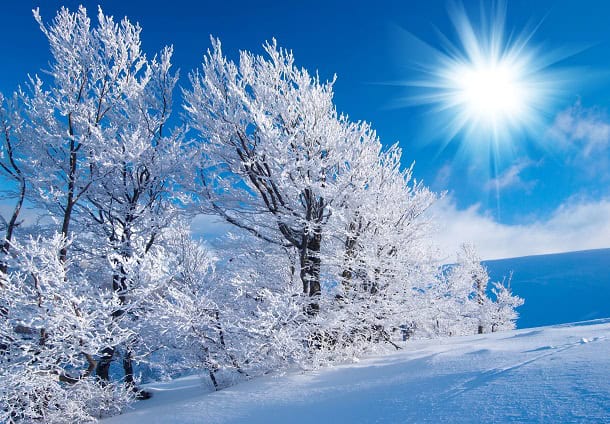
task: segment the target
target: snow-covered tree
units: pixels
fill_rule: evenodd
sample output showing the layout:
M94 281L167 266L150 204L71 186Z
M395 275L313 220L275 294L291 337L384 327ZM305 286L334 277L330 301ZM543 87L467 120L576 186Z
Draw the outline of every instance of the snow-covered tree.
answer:
M521 298L513 294L510 288L510 277L507 285L502 282L494 282L493 285L492 292L494 297L493 302L490 306L489 317L490 315L490 326L492 332L498 331L511 330L515 328L518 315L516 308L524 304L524 300Z
M124 107L113 116L114 132L96 162L99 168L99 176L89 189L81 208L86 214L83 219L92 224L89 229L95 237L107 242L93 246L96 256L109 260L112 268L111 282L113 290L117 292L122 304L128 303L135 293L124 264L144 259L158 241L163 230L173 225L178 214L177 205L176 177L180 176L182 147L181 137L178 132L170 133L165 127L171 111L172 91L177 79L170 72L171 49L165 49L158 60L154 59L146 64L146 69L141 81L140 91L124 101ZM131 349L125 346L124 364L126 381L132 383ZM114 348L108 348L106 360L100 362L97 373L106 379ZM125 311L118 309L113 315L120 315Z
M376 342L392 344L400 329L411 322L411 318L417 315L416 305L423 289L433 280L437 265L429 238L431 223L423 214L437 197L425 187L412 179L412 168L403 169L401 165L401 151L396 145L383 153L378 147L371 155L362 155L351 164L359 171L350 176L353 187L344 197L342 202L343 210L336 214L336 233L341 242L331 247L336 251L339 279L336 291L336 306L340 311L335 333L344 339L340 344L356 346Z
M50 45L52 56L48 78L31 78L27 90L20 92L23 126L20 136L30 163L26 178L36 195L33 199L41 208L49 210L64 237L70 237L75 229L80 235L73 241L74 255L91 265L91 278L97 278L97 288L110 287L116 292L122 305L129 301L131 286L125 267L144 258L163 229L170 225L176 214L175 178L180 175L182 143L179 131L168 131L167 124L172 105L172 93L178 77L171 71L171 48L166 48L158 55L149 60L140 48L141 28L125 18L118 23L98 9L97 25L92 25L85 8L81 7L74 12L62 7L51 24L45 24L37 9L33 13ZM110 362L114 356L115 346L108 346L104 356L98 363L97 374L107 381ZM131 385L133 379L130 349L124 346L126 382ZM59 254L63 261L69 260L68 252L65 246ZM125 312L122 306L112 313L115 319Z
M269 244L248 234L233 234L227 240L224 252L226 262L217 266L218 277L227 283L225 294L217 303L230 305L235 310L228 310L225 305L223 315L224 327L229 335L227 339L238 362L244 371L251 375L255 375L275 369L306 364L310 359L306 344L315 328L311 323L312 318L309 312L309 299L302 296L302 282L299 275L297 254L293 250ZM321 319L322 313L315 317Z
M46 25L36 8L34 16L50 45L52 59L45 78L31 77L25 91L20 91L20 99L23 104L21 137L31 164L29 178L34 187L39 205L50 210L60 225L60 232L66 237L70 236L70 229L74 221L94 207L86 201L96 201L96 196L102 190L109 196L108 178L117 183L116 169L122 167L124 182L132 192L139 188L143 193L149 188L146 184L155 177L149 163L156 147L165 143L163 129L171 110L171 92L177 79L170 72L171 49L165 48L159 58L148 60L140 47L140 27L124 19L119 24L99 9L96 26L92 25L85 8L81 6L74 12L62 7L52 22ZM113 202L120 203L126 199L118 198ZM60 252L65 260L68 252Z
M152 345L156 340L159 348L152 355L153 359L162 356L169 359L161 371L172 374L200 370L208 373L215 388L224 387L235 379L253 376L279 368L303 363L307 352L303 348L303 341L307 339L305 300L301 295L300 279L290 272L290 261L285 248L272 247L248 234L231 234L224 240L222 249L213 253L201 243L192 240L188 230L182 226L163 236L163 252L155 269L164 268L171 270L171 279L151 296L147 296L146 308L154 311L155 321L147 324L150 334L147 344Z
M135 315L146 319L138 319L135 325L142 324L138 329L139 338L133 347L142 360L149 363L153 368L159 368L162 373L172 375L195 370L204 370L208 372L215 386L218 387L215 373L227 363L232 363L239 369L225 342L225 332L221 319L225 309L230 311L236 305L217 303L220 297L217 292L226 292L225 287L216 280L214 269L216 259L206 247L191 238L188 226L181 224L159 234L160 245L141 264L133 278L134 287L140 304ZM168 359L159 365L154 362L161 357Z
M102 386L94 374L97 360L107 343L118 344L130 337L130 331L121 327L110 315L119 301L112 291L91 292L89 282L82 273L67 273L67 269L72 268L69 260L65 262L58 253L69 243L59 233L50 239L38 238L13 245L13 259L10 264L11 273L3 274L0 284L1 299L6 313L0 325L0 338L6 347L0 357L0 418L1 422L34 421L67 423L88 421L97 416L118 412L132 399L132 395L122 389L122 385L109 384Z
M304 294L318 299L321 292L322 247L327 237L326 226L343 192L350 188L340 176L350 172L350 160L359 153L361 144L367 141L366 135L367 127L349 122L347 118L338 114L333 104L333 82L324 82L295 66L292 53L277 47L275 41L264 46L267 57L241 52L238 65L223 55L219 41L212 39L212 48L204 59L203 72L191 74L192 89L185 91L186 110L190 125L197 131L201 140L196 192L208 199L208 211L220 215L227 221L270 243L295 249L298 253L298 267ZM318 300L312 299L308 313L314 316L318 309Z
M332 98L333 82L324 82L296 66L291 52L278 48L275 42L264 45L265 57L242 51L237 64L223 56L219 40L213 39L211 48L204 60L202 73L191 74L192 89L185 92L187 118L199 137L194 163L200 163L191 187L197 196L207 200L202 206L205 212L214 213L260 240L296 253L296 268L306 295L315 297L307 308L310 317L318 315L320 305L326 305L333 317L324 314L310 321L311 331L306 342L310 347L340 349L361 338L364 343L391 342L390 334L403 325L405 310L417 315L410 303L418 293L416 287L433 279L433 251L425 240L430 227L423 215L436 196L419 183L412 181L411 170L401 168L401 150L395 146L384 152L380 140L367 123L351 121L336 111Z
M518 315L514 309L522 304L522 299L512 294L509 288L500 283L494 283L491 292L491 298L488 288L490 278L486 268L482 263L473 245L465 243L458 255L457 263L448 267L440 277L440 283L435 289L431 290L434 298L434 314L437 318L437 333L453 335L491 332L500 329L514 328L514 323Z
M218 353L225 354L224 333L220 319L220 307L216 304L215 291L220 288L215 286L214 275L215 258L202 244L192 239L187 227L182 226L166 233L167 242L163 244L163 254L158 265L171 270L169 281L148 299L146 307L155 312L155 321L148 325L150 334L143 332L142 336L145 342L152 344L147 338L160 340L153 352L157 356L161 355L171 358L163 371L167 373L177 373L201 369L206 370L217 387L215 372L219 367Z
M0 248L0 273L6 273L7 265L4 257L8 254L15 232L20 223L19 219L26 196L26 177L23 170L25 166L23 165L24 156L22 150L22 119L19 113L19 99L16 94L10 99L6 99L0 92L0 130L2 134L2 143L0 147L0 175L5 181L3 185L2 198L14 201L13 209L8 217L0 216L5 233L4 240Z

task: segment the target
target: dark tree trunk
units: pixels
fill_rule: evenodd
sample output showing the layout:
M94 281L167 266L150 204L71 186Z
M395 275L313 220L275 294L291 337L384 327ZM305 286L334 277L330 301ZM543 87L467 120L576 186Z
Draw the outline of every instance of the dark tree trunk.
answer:
M134 373L133 368L132 353L130 349L128 348L125 353L123 359L124 379L127 386L133 388L134 386Z
M69 225L74 204L73 203L71 194L69 196L69 200L68 200L64 214L61 233L66 238L68 237ZM60 259L64 264L67 259L67 247L65 246L60 249L59 255Z
M18 219L24 202L26 191L26 182L21 170L17 164L13 144L11 141L9 126L5 125L4 130L6 157L10 166L8 167L3 166L14 180L15 179L19 184L19 193L11 218L7 224L5 239L1 249L3 257L0 263L0 272L6 274L8 267L4 257L8 254L14 231L19 224Z
M25 182L22 178L19 182L20 186L19 197L15 206L10 220L7 225L7 228L4 242L1 249L2 259L0 262L0 273L6 274L8 270L8 266L5 257L8 255L14 231L18 225L18 218L22 208L25 197L25 193L26 189ZM0 281L0 285L2 284Z
M99 360L96 369L96 374L102 381L109 381L109 369L114 357L116 347L106 347L102 352L102 356ZM122 275L118 273L114 274L112 278L112 288L115 293L117 293L121 304L125 303L126 277L123 271ZM124 312L122 309L117 309L112 315L113 319L120 317ZM134 379L132 375L130 379Z
M115 350L114 347L107 347L102 351L102 355L97 364L96 370L96 374L101 380L106 382L110 380L109 373L109 369L113 359Z
M319 303L317 299L321 293L320 273L321 265L320 251L322 238L321 230L319 227L314 230L313 235L304 235L302 246L300 250L301 268L300 275L303 285L303 293L312 298L307 308L308 315L315 316L319 311Z
M480 314L479 318L481 321L482 315L482 309L485 303L485 296L486 282L475 276L475 281L477 301L480 309L479 315ZM483 323L479 322L477 333L482 335L484 331Z
M128 389L132 390L136 395L136 399L143 400L148 399L152 396L151 392L141 389L136 385L134 380L133 359L131 350L128 347L125 352L123 359L123 366L125 378L125 383Z
M74 134L71 113L68 117L69 121L69 135L71 136L70 145L69 165L67 197L62 224L61 231L62 235L66 238L68 237L70 223L72 216L72 212L75 205L75 199L77 198L76 189L77 163L78 158L77 153L79 147L74 140ZM67 259L67 247L63 246L59 253L60 260L65 263Z
M218 382L213 371L212 370L208 370L209 375L214 387L214 390L217 391L220 389Z
M343 289L346 294L352 289L352 280L354 276L353 262L355 258L358 239L362 228L362 219L357 215L355 220L351 222L348 228L348 235L345 242L344 263L344 268L341 274L341 281Z
M133 355L129 345L127 345L124 354L122 363L124 372L124 381L128 389L135 391L137 399L147 399L151 397L151 393L137 387L134 380ZM127 302L128 281L127 272L121 263L115 263L120 270L112 276L112 289L117 295L121 305L125 305ZM116 351L117 347L108 347L103 352L103 356L98 363L96 372L101 380L109 381L109 369ZM131 237L131 232L128 225L124 232L121 245L123 249L122 256L127 259L132 255L129 241ZM112 318L116 319L120 317L125 313L125 309L119 308L112 313ZM128 215L127 222L130 223L133 221L133 215Z
M236 357L231 353L227 347L225 340L224 332L220 318L220 315L217 309L213 314L215 321L220 343L223 349L226 353L231 361L232 364L235 368L240 374L248 376L248 375L241 367L238 362ZM218 386L214 383L216 388ZM214 374L210 371L212 373L211 376Z

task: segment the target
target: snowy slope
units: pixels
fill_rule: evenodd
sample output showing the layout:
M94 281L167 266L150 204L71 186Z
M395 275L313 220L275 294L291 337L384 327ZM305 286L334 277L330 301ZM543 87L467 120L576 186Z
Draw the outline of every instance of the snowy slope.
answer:
M109 419L105 423L329 423L400 423L545 422L551 423L582 422L610 422L610 318L590 322L483 335L411 342L400 353L369 358L358 363L320 370L257 378L215 393L206 393L207 381L203 378L191 377L168 383L152 384L153 398L139 403L134 411Z
M525 328L610 317L610 249L595 250L546 255L541 255L484 262L493 281L500 281L513 270L512 286L514 293L525 299L525 304L518 309L520 316L516 328Z

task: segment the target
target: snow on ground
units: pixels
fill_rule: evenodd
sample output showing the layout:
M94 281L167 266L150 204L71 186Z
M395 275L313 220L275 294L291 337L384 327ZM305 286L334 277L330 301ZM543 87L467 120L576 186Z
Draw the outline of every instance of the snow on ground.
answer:
M423 423L522 422L557 423L589 422L593 423L610 422L610 318L586 322L475 336L408 342L403 351L393 354L368 358L359 362L315 371L286 373L285 375L260 377L214 393L207 393L208 382L205 378L191 377L147 386L154 394L152 399L138 403L135 409L121 416L104 420L104 424L159 423Z

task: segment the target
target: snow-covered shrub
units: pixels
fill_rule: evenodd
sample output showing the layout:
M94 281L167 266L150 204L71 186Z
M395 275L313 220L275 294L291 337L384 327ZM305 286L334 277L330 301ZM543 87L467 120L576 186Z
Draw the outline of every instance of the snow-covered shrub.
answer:
M69 243L59 234L49 239L39 238L12 245L13 257L9 265L10 272L2 276L0 289L4 303L0 338L5 345L0 356L0 401L2 418L7 421L82 422L108 412L117 412L132 400L132 396L113 385L103 386L93 373L102 350L107 346L124 342L132 334L109 317L119 301L112 292L92 290L92 285L69 260L64 262L59 254Z
M488 314L491 332L507 330L511 330L515 328L515 323L518 317L518 313L515 309L524 304L524 300L513 294L510 288L510 277L508 283L500 282L494 282L492 290L494 297L493 301L489 306Z
M434 335L451 335L478 334L514 328L517 317L516 308L523 304L523 300L512 294L509 287L495 281L490 291L488 287L490 278L486 269L475 250L474 246L465 244L458 254L458 262L443 269L438 278L439 283L429 289L430 305L429 318L434 324L428 331Z

